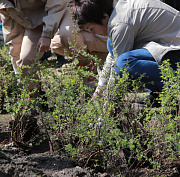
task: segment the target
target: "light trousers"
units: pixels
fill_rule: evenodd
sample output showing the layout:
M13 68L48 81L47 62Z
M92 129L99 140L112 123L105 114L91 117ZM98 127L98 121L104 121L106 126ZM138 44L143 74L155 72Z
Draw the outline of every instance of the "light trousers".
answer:
M39 79L37 74L36 73L36 63L39 58L43 55L43 53L39 53L39 57L38 57L36 49L37 44L41 36L42 32L43 26L39 26L34 29L29 29L25 28L19 24L9 16L8 15L4 15L2 16L1 16L4 29L3 32L4 40L7 45L9 45L9 54L10 54L13 67L15 74L18 74L18 68L23 71L22 72L22 77L26 76L27 75L34 75L34 78L38 80ZM35 88L40 88L40 83L38 82L31 82L30 84L29 82L28 90L32 90ZM33 63L34 67L33 68L27 67L32 65ZM9 28L11 30L5 30ZM26 67L21 67L24 65Z

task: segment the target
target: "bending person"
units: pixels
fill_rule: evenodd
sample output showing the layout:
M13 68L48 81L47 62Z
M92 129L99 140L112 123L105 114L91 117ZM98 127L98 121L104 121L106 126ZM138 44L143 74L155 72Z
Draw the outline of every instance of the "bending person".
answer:
M91 62L89 58L83 54L83 50L84 51L94 56L96 55L98 58L102 59L101 65L102 64L103 64L107 56L108 52L106 42L107 44L107 36L99 35L92 35L90 31L86 29L81 29L76 25L75 27L73 18L74 8L74 1L72 0L68 0L69 3L62 20L60 24L59 34L58 36L58 32L51 41L51 49L56 53L62 55L66 55L73 56L74 54L78 55L79 64L82 65L89 65Z
M1 0L0 7L0 15L2 20L3 28L4 42L9 46L12 63L16 75L19 67L22 71L22 77L29 75L33 75L36 80L40 79L39 78L36 72L36 67L31 68L30 66L35 65L38 60L36 55L39 50L40 52L40 59L42 55L43 57L43 53L49 51L50 47L51 39L53 38L59 27L60 21L65 11L67 3L66 0L53 0L37 1L33 0L29 1L25 0ZM32 81L26 89L30 91L36 88L38 92L30 97L35 97L39 95L39 91L41 87L39 80L36 82Z
M112 0L76 0L76 18L77 24L90 30L94 34L109 35L108 46L109 53L106 59L106 62L103 68L103 71L98 84L99 85L94 93L93 97L102 96L103 91L102 87L113 79L114 72L117 77L122 75L122 71L126 66L127 62L129 67L128 72L132 77L137 78L144 73L146 75L141 79L145 84L150 94L148 98L153 105L150 106L160 106L156 100L157 96L156 92L160 92L164 86L161 77L161 72L158 66L165 60L170 59L170 64L175 71L177 68L176 64L180 61L180 27L176 24L180 24L180 12L166 4L158 0L119 0L116 6L114 8ZM136 102L140 105L144 105L144 100L142 99ZM114 44L112 48L111 42Z

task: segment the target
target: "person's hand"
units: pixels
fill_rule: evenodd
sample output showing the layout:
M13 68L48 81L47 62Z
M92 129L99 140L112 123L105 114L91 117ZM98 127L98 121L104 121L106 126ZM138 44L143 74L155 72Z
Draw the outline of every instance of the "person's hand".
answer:
M98 96L98 98L102 98L103 97L103 93L105 89L102 87L101 86L97 86L95 92L93 94L93 99L96 99Z
M50 49L51 38L45 37L41 37L38 42L36 49L37 51L44 52L48 52Z

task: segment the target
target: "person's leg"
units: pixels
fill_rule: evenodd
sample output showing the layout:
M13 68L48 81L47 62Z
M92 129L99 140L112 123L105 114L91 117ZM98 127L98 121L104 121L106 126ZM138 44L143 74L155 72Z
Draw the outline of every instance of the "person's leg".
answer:
M144 75L141 80L145 83L146 87L150 94L147 99L143 99L143 98L136 101L139 107L140 106L144 105L145 101L145 100L149 100L152 107L157 107L161 106L160 102L158 100L159 93L156 93L161 91L163 87L163 82L161 78L161 70L159 69L159 65L154 59L148 50L144 49L138 49L136 50L130 51L119 56L116 61L116 69L115 67L116 72L120 75L122 75L122 70L127 66L130 76L132 76L132 79L136 79L141 76ZM177 51L171 51L166 54L163 58L163 60L165 60L169 59L170 61L171 66L175 71L177 68L176 64L180 61L180 50Z
M57 34L57 36L56 34L52 40L51 39L51 44L50 48L52 49L54 53L61 55L63 55L63 57L66 53L66 55L70 55L69 52L63 44L62 45L61 39L59 34Z
M57 67L60 67L68 62L66 60L65 57L62 55L60 55L56 53L55 54L57 57Z
M21 70L21 66L26 64L25 60L28 58L32 58L27 56L31 55L31 52L35 51L35 44L32 48L32 44L26 43L26 39L31 40L27 38L30 37L26 32L24 36L25 28L20 25L14 21L14 20L9 17L8 17L3 20L4 29L6 28L9 30L3 30L4 34L4 37L6 44L10 46L9 51L11 58L15 74L18 74L18 66ZM36 134L39 132L37 130L38 128L36 119L30 115L25 115L24 112L25 111L17 110L14 113L13 119L10 123L11 127L11 140L17 142L19 141L23 143L23 141L27 141L30 140L26 138L31 138L29 133L32 129L32 135L34 140ZM33 34L33 38L37 38L36 34L37 33ZM30 46L33 50L29 50ZM30 42L32 43L35 41L33 40ZM27 131L29 135L27 135L26 137ZM25 106L23 109L27 108ZM31 63L30 61L29 64Z
M128 62L128 70L131 76L136 79L137 78L143 74L145 74L142 80L146 85L147 89L150 93L153 91L158 91L162 89L163 85L163 83L161 79L161 72L159 68L159 65L148 50L141 48L143 49L139 49L127 52L119 56L116 61L116 69L115 67L116 72L120 75L122 75L122 71L126 66ZM177 63L180 62L180 50L169 51L163 58L162 61L169 59L170 61L171 66L175 71L177 68ZM113 51L113 47L110 38L108 38L107 42L107 46L108 50L112 56L114 56ZM154 84L150 84L153 80Z
M163 84L163 82L161 78L161 71L159 68L159 64L155 61L153 57L148 50L144 49L139 49L131 51L130 51L119 56L116 61L116 65L117 67L115 68L116 72L120 75L122 74L122 68L123 70L126 66L128 61L128 71L131 76L133 76L134 79L136 79L143 74L144 74L142 81L143 82L146 84L146 88L147 88L149 92L156 91L154 90L158 91L162 90ZM165 60L169 59L169 61L171 65L171 66L175 71L177 68L177 63L180 62L180 50L175 50L177 51L171 51L166 54L163 58L163 60ZM152 81L155 84L151 84Z
M97 57L99 57L104 61L107 55L108 51L106 45L107 37L99 36L94 36L88 31L82 30L77 27L74 27L73 24L74 23L72 19L71 10L70 8L67 8L60 25L59 32L60 30L60 36L56 36L52 39L51 43L51 47L54 52L61 55L64 55L61 51L67 50L67 54L71 56L75 54L76 54L80 64L90 64L91 62L88 57L84 55L84 51L93 55L97 55Z
M128 71L130 75L131 75L133 79L136 79L144 74L144 75L142 78L142 83L143 81L146 85L146 87L149 91L150 92L157 90L161 90L163 86L163 84L161 78L161 72L159 68L159 64L155 61L153 57L148 50L144 49L138 49L136 50L130 51L123 54L118 57L116 61L116 69L115 67L116 72L120 75L122 75L122 71L127 65L128 63ZM153 85L152 83L153 81Z
M136 79L141 76L144 75L142 79L142 83L143 81L146 85L147 90L151 93L152 92L156 90L161 90L163 86L163 84L161 81L161 74L160 72L159 65L155 60L149 51L143 48L141 49L139 49L127 52L121 55L116 59L116 63L115 68L116 71L121 77L122 73L126 66L128 69L128 71L132 78ZM112 43L109 37L107 41L107 46L108 50L112 56L113 58L114 56ZM154 84L151 84L153 80Z
M22 68L22 65L26 66L22 69L22 77L26 76L27 75L31 75L33 74L35 79L38 80L40 79L36 73L36 64L43 54L41 52L39 55L39 59L37 56L36 46L42 33L42 26L40 26L34 29L25 29L25 33L23 38L22 45L21 49L20 58L17 62L18 67ZM35 88L40 89L40 82L34 82L34 81L30 83L28 88L27 89L31 91L32 90ZM34 65L34 67L33 68L30 66Z
M40 60L41 63L45 60L49 58L50 56L51 58L52 53L50 49L49 51L44 53Z
M24 27L19 24L13 19L10 16L1 14L1 16L3 27L3 35L5 44L9 46L9 54L11 57L11 59L13 67L15 74L19 73L17 68L18 68L16 63L19 59L20 56L21 46L24 34Z
M57 37L56 35L55 38L57 42L59 40L60 44L59 46L54 41L54 38L52 41L53 43L52 48L53 46L53 51L56 53L63 55L60 51L56 50L59 49L60 49L64 51L65 49L65 53L66 53L71 56L75 55L74 54L78 55L77 54L79 55L77 56L80 63L80 64L87 60L87 58L83 56L83 50L87 51L86 50L86 47L83 40L81 39L83 39L80 33L79 32L80 29L77 27L73 26L73 22L74 23L72 19L71 9L72 8L68 7L64 14L63 18L60 25L59 32L60 30L60 35ZM59 39L56 39L58 38L59 36ZM58 48L56 47L58 46ZM54 49L55 47L55 51ZM63 47L65 48L62 48Z

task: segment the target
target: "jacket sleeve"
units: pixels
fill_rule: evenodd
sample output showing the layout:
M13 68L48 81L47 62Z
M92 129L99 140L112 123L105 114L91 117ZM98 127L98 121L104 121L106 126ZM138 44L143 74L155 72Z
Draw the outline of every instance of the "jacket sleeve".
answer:
M109 53L106 58L106 61L103 67L103 69L99 78L98 86L99 84L99 86L103 86L111 83L117 81L115 80L120 78L119 77L114 68L115 60L115 58L111 56L111 54Z
M43 18L44 25L43 28L42 36L47 37L53 38L55 33L56 33L59 27L60 22L63 16L67 6L67 4L66 0L47 0L47 2L45 6L45 11L46 11L48 15L44 17Z
M118 57L122 54L126 52L130 51L134 49L134 40L136 35L135 28L132 27L134 26L124 23L118 23L120 24L115 24L117 25L113 27L110 33L110 34L114 47L113 51L116 59Z
M117 57L124 53L129 51L133 49L134 39L134 33L129 25L122 23L123 24L118 24L112 28L110 32L112 40L113 45L113 49L114 57L112 57L110 53L108 55L106 59L106 61L103 67L102 73L100 77L99 82L98 84L101 86L105 85L109 83L114 82L120 77L116 72L114 68L115 68L115 64Z

